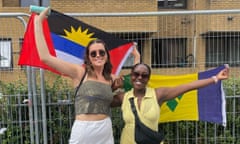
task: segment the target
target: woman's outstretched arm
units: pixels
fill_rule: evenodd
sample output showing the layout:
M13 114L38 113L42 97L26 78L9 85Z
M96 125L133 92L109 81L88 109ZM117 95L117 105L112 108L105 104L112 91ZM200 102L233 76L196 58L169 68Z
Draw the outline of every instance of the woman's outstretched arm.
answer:
M216 84L219 80L223 80L228 79L229 73L229 69L227 66L226 68L222 70L216 75L209 78L204 79L200 80L198 80L185 84L174 87L160 87L156 89L156 92L159 104L161 104L166 101L174 98L186 92L200 88L207 86L211 84Z

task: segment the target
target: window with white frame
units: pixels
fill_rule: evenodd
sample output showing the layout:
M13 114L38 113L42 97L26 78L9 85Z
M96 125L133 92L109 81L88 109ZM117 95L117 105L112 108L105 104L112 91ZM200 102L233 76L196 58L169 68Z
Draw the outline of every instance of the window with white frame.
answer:
M218 36L210 37L206 38L206 66L208 67L217 66L228 63L229 64L232 66L240 66L240 36L236 36L236 35L234 36Z
M45 6L45 7L49 6L50 3L48 2L51 0L21 0L20 2L20 6L23 7L29 7L31 5Z
M1 70L3 67L4 69L7 68L12 68L13 64L12 66L12 44L11 39L0 39L0 66Z
M193 57L192 55L188 55L187 53L186 46L186 38L167 38L165 39L153 39L152 42L151 62L153 68L162 68L181 67L185 67L189 66L189 64L188 59Z
M187 0L158 0L158 8L161 9L166 9L164 8L171 9L185 9L187 6Z

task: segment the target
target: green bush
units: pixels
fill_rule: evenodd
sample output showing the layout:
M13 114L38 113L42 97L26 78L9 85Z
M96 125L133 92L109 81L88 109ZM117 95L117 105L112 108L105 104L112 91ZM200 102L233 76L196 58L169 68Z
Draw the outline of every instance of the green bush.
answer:
M165 143L195 143L196 141L201 144L206 142L210 144L215 142L220 143L240 143L240 102L240 98L228 98L228 97L240 95L240 79L229 78L231 79L223 81L223 84L227 97L227 127L225 128L219 125L203 122L188 122L182 121L174 123L168 123L160 124L159 127L165 135ZM0 81L0 127L7 127L7 131L2 135L0 135L0 141L4 144L12 143L17 144L19 143L30 144L30 135L36 132L30 133L30 127L28 113L28 104L23 104L22 101L28 98L28 88L27 83L19 81L11 83L4 83ZM67 81L59 76L55 80L51 85L47 82L45 83L47 120L48 143L68 143L72 124L74 120L74 108L73 104L74 100L74 89L69 85ZM114 108L112 111L112 116L113 132L115 139L115 143L119 144L121 131L124 124L121 115L121 108ZM40 89L39 85L37 86L38 104L39 110L41 110ZM43 141L42 126L41 119L38 123L39 125L40 141ZM58 100L70 100L65 103L58 103ZM20 117L18 113L24 114L25 116ZM41 111L39 111L37 115L41 115Z

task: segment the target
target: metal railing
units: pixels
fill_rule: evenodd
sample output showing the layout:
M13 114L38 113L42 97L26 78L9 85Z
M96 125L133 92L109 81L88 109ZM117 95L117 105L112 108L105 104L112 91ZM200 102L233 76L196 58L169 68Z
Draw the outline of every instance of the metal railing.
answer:
M1 71L0 76L0 142L3 143L26 144L24 143L64 144L68 142L72 124L74 120L74 115L73 102L74 100L72 88L69 88L69 83L65 82L65 78L60 78L54 74L50 74L46 71L40 70L38 68L17 66L17 58L20 54L21 40L23 37L29 15L24 13L0 13L0 20L1 24L0 33L0 39L11 38L12 42L12 46L13 68L8 70ZM187 38L186 55L180 55L183 57L192 54L191 66L184 66L190 64L185 60L179 62L175 61L177 66L173 68L167 65L175 65L167 63L166 67L155 69L155 73L160 73L179 74L175 71L183 73L197 72L208 68L204 67L206 63L204 54L199 53L197 49L202 49L206 44L200 35L213 30L212 26L206 27L206 22L210 25L221 20L229 15L236 15L240 14L240 10L203 10L198 11L182 11L160 12L112 13L65 13L68 15L79 18L94 25L96 21L93 17L97 17L98 27L105 27L106 21L111 21L111 18L133 17L142 20L142 17L156 17L156 31L153 32L148 23L143 27L136 28L136 23L132 22L125 22L132 31L125 32L125 38L139 42L139 48L144 58L143 60L150 64L154 64L155 59L158 65L163 65L158 58L163 56L155 56L150 52L155 48L151 45L156 38L160 40L171 38L178 40L179 37ZM226 98L227 102L227 127L223 127L218 125L205 122L193 122L185 121L160 124L159 127L164 131L166 139L165 142L175 144L189 144L202 143L206 144L231 143L240 143L240 107L238 66L232 70L231 79L224 85L228 95ZM119 140L123 123L121 116L121 112L119 108L113 108L112 115L115 142L119 144ZM214 30L215 31L219 30L236 31L240 30L240 25L234 24L227 24L223 27L217 23ZM122 27L107 29L108 32L118 36ZM171 55L167 56L166 59L172 60L171 56L176 53L168 51ZM185 20L190 19L190 24L180 22ZM173 33L168 27L169 25L175 28ZM240 44L240 33L231 37L239 37ZM233 58L234 62L238 63L237 59ZM226 59L223 63L230 63ZM213 22L212 17L217 17ZM204 21L195 21L197 19ZM213 42L219 41L219 39Z

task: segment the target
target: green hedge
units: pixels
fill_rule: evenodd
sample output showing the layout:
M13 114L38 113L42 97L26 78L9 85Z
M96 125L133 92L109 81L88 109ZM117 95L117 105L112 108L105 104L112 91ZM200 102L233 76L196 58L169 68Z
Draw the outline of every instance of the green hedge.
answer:
M209 123L201 122L185 122L183 121L175 123L167 123L159 125L160 129L164 132L166 140L164 141L167 143L188 143L186 142L195 143L197 138L199 144L207 142L208 144L215 143L217 138L217 143L240 143L240 113L239 115L240 107L240 98L232 98L227 100L227 127L225 128L221 126ZM0 81L0 119L1 127L7 127L7 130L4 134L0 135L0 143L5 144L13 143L16 144L20 143L29 144L30 142L30 128L28 116L28 105L21 103L24 99L28 98L28 87L26 83L19 81L12 83L4 83ZM73 104L74 96L73 98L74 91L67 81L58 76L55 81L50 85L46 82L47 106L46 104L47 113L48 139L49 143L68 143L69 135L70 137L71 128L74 118ZM113 131L115 139L115 143L119 143L119 139L123 125L120 108L114 108L112 111L112 115ZM223 82L224 88L227 96L235 96L240 94L240 79L235 79L231 78ZM60 99L70 99L71 103L64 105L52 105L50 104L55 103ZM43 140L41 122L39 122L40 144ZM26 114L20 120L19 113ZM38 84L37 89L39 96L40 94L40 89ZM233 112L233 102L235 105L235 112ZM21 124L17 123L21 120ZM232 131L234 127L235 131ZM51 103L48 100L50 99Z

